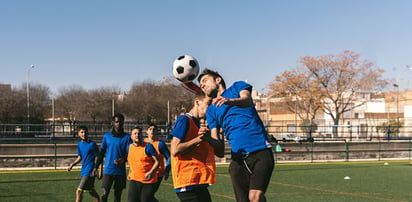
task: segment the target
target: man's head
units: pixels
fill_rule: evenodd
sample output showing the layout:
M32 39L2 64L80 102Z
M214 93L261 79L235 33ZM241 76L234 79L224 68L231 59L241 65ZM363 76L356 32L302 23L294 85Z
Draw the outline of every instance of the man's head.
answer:
M158 127L155 124L151 123L150 123L146 131L147 134L149 138L154 139L156 138L157 131Z
M198 91L200 92L197 92L194 98L194 105L197 109L198 114L198 118L205 118L206 114L206 111L212 100L212 98L207 96L206 95L203 91Z
M77 132L78 130L78 135L82 141L86 141L88 138L88 128L85 126L79 126Z
M119 133L123 131L124 120L124 116L122 114L118 113L113 116L112 121L113 128L115 132Z
M226 89L225 81L224 80L218 72L205 68L198 78L198 81L203 92L208 96L213 98L217 97L219 91L222 91Z
M138 145L141 145L143 142L142 128L135 126L137 127L132 128L131 133L131 138L133 142L134 143Z

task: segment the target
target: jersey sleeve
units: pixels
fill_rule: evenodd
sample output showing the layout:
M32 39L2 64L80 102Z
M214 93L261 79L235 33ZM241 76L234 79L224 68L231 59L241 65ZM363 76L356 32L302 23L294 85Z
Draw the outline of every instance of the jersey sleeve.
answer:
M183 140L185 136L189 126L189 122L188 118L184 115L182 115L178 117L174 125L173 130L171 134L172 136L177 138L181 140Z
M97 142L93 142L93 154L94 156L98 156L99 154L99 149L96 143Z
M249 84L243 81L238 81L236 82L232 85L234 89L238 92L242 91L243 90L247 90L251 92L252 88L253 87Z
M107 146L106 134L105 136L104 134L103 138L100 148L100 149L105 150L106 150Z
M166 142L160 141L159 143L159 147L160 153L162 153L166 159L165 172L167 172L167 174L170 170L171 164L170 152L165 143Z
M151 157L153 156L157 156L157 155L156 151L151 143L147 143L146 148L145 146L145 151L146 155Z
M218 128L220 128L219 124L218 126L218 121L215 117L217 116L215 115L216 107L214 105L210 105L207 109L206 114L206 118L209 129Z

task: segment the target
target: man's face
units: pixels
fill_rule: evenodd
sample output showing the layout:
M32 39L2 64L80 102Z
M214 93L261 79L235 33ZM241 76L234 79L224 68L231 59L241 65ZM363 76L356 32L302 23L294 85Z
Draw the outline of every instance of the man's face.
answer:
M213 98L217 97L217 94L219 86L217 81L216 80L218 79L214 79L211 75L204 75L201 79L199 83L202 90L206 95Z
M123 121L122 121L117 117L115 117L113 121L113 127L115 131L118 131L123 128L123 123L124 125Z
M131 138L133 142L134 143L139 144L139 143L141 140L141 134L139 129L133 129L131 132Z
M198 101L199 113L199 118L205 118L206 114L206 111L212 100L212 98L210 97L205 96L204 98Z
M149 137L153 139L155 138L156 134L156 128L154 126L150 126L150 128L149 126L146 132Z
M87 140L87 136L88 138L86 131L82 129L78 131L78 135L81 139L82 140L84 141Z

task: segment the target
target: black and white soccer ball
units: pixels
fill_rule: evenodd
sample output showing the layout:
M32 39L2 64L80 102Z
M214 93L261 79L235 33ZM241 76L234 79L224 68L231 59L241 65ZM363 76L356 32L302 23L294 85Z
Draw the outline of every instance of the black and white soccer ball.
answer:
M199 64L195 58L189 55L182 55L175 59L173 63L173 74L176 79L184 83L193 81L198 76L199 72L200 69Z

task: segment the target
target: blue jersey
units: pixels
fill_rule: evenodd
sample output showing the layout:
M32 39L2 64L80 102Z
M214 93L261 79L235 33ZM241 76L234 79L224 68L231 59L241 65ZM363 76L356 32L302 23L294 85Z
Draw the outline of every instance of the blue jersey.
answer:
M78 144L78 154L81 158L82 162L81 176L90 176L95 164L95 159L98 155L99 154L99 150L97 144L93 141L87 140L89 141L79 141Z
M174 125L173 130L171 134L172 136L182 140L184 139L187 132L190 124L189 122L189 118L187 115L189 115L194 121L197 126L200 127L200 123L198 119L195 117L187 113L188 114L186 115L181 115L177 118Z
M157 153L154 147L151 143L147 143L146 148L145 146L145 151L146 155L151 157L153 156L157 156Z
M224 134L230 145L232 152L232 157L238 157L256 151L271 147L270 143L267 140L267 133L263 124L254 106L246 107L233 106L225 104L219 107L212 103L207 110L206 117L208 125L210 129L217 128L218 130L223 129ZM241 90L247 90L251 91L252 86L242 81L236 82L220 95L228 99L239 98Z
M125 163L118 165L114 164L115 160L120 158L127 159L127 153L129 145L132 143L130 136L128 133L124 133L124 135L122 136L113 136L111 132L108 132L104 134L102 143L100 148L106 151L105 159L104 164L104 174L111 175L126 175Z

